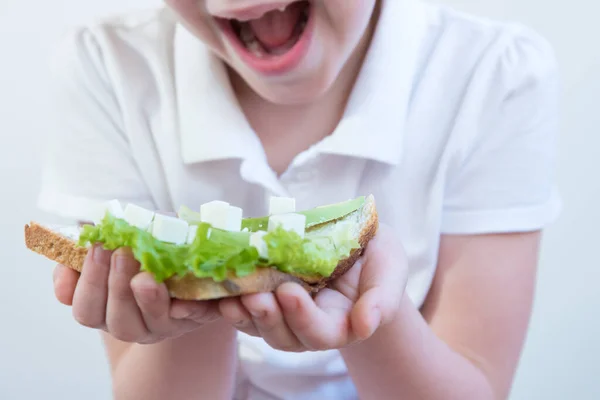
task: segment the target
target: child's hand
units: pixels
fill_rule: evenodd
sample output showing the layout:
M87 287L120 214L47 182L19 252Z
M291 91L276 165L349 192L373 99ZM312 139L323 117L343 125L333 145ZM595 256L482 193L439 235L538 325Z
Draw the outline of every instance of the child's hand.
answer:
M97 246L88 254L81 274L59 264L54 274L54 284L56 296L61 303L72 306L73 315L78 322L85 326L106 331L120 341L149 344L182 335L218 318L219 314L215 303L207 302L189 302L177 300L171 300L165 285L158 285L149 274L139 272L139 264L127 249L120 249L113 253Z
M263 337L268 344L276 349L295 352L334 349L339 349L369 338L377 328L393 319L397 313L403 296L407 280L407 262L399 240L395 237L389 228L381 226L378 234L369 244L362 259L347 273L335 281L330 288L324 289L313 298L297 284L284 284L274 294L270 293L247 295L240 298L222 300L219 305L222 315L240 330L251 335Z

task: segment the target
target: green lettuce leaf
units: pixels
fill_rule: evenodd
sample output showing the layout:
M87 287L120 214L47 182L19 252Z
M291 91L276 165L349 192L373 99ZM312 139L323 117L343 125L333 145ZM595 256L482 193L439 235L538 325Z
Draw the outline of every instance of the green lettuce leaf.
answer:
M257 249L249 245L250 232L230 232L217 229L205 223L199 223L195 241L189 245L175 245L157 240L148 232L129 225L126 221L107 214L101 223L95 226L85 225L79 239L79 246L101 243L105 249L114 250L121 247L129 247L141 265L141 270L151 273L159 283L174 276L183 276L190 273L199 278L210 278L220 283L231 275L242 277L254 273L258 267L274 267L284 272L329 277L342 257L347 257L352 249L360 247L358 243L347 236L341 235L344 240L318 237L302 238L298 234L280 229L267 233L264 238L269 252L269 260L260 260Z
M161 282L170 277L176 275L183 276L187 271L186 260L188 253L186 248L157 240L150 233L129 225L126 221L119 219L107 214L101 224L95 226L89 225L84 226L79 239L79 244L83 246L90 244L101 243L105 249L115 250L121 247L130 247L135 258L140 262L142 270L150 272L157 281Z

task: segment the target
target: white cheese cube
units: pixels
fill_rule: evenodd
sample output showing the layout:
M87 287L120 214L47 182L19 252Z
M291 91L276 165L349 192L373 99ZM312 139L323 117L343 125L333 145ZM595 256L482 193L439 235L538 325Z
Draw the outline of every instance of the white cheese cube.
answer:
M219 218L221 215L226 213L226 211L229 207L229 203L222 201L212 201L201 205L200 209L200 213L201 221L207 223L212 224L211 220L212 221Z
M91 220L96 224L100 224L106 215L108 213L112 215L117 218L124 218L124 213L120 203L118 200L111 200L111 201L104 203L95 206L94 211L91 216Z
M241 208L232 206L225 202L219 201L212 201L214 202L207 203L201 206L201 217L202 221L210 224L217 229L232 231L240 231L241 227L243 210Z
M189 228L188 223L185 221L177 218L159 214L157 214L154 218L152 230L152 235L157 239L162 241L179 245L184 244L187 240Z
M155 216L154 212L147 210L134 204L128 204L125 209L124 214L124 218L130 225L138 228L143 230L147 230L152 222Z
M122 207L119 201L117 200L112 200L106 204L106 209L110 214L116 218L123 219L124 217L124 212Z
M268 259L268 246L264 240L264 236L268 233L264 231L259 231L251 233L250 238L249 244L257 249L260 257L264 259Z
M305 232L306 216L301 214L290 213L288 214L282 214L270 216L268 224L268 230L271 231L276 229L280 227L288 231L294 231L304 239Z
M241 230L243 210L238 207L230 206L228 210L226 224L224 229L229 231L240 232Z
M294 213L296 210L296 203L294 198L278 197L273 196L270 198L269 211L269 215L285 214L290 213Z
M193 225L189 226L186 242L188 244L192 244L196 238L198 227L197 225Z
M213 226L217 227L217 225L224 225L227 218L228 211L229 207L229 203L221 201L213 201L208 203L202 204L200 208L200 212L201 222L207 223Z

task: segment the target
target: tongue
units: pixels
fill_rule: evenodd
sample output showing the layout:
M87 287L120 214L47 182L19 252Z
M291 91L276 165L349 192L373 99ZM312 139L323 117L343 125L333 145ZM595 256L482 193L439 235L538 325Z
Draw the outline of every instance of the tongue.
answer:
M268 51L283 45L290 40L294 33L297 24L303 12L303 2L297 2L288 6L283 12L277 10L269 12L258 19L250 21L250 25L253 31L255 36Z

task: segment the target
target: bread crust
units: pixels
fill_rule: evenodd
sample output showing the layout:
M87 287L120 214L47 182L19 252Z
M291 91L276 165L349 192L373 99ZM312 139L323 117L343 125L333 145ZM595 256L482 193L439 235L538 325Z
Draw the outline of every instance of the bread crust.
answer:
M39 224L33 222L25 227L25 241L27 248L50 259L51 260L77 271L81 273L88 250L88 249L79 246L73 241Z
M331 276L327 278L316 277L296 276L284 273L274 268L266 267L257 268L257 272L245 277L239 277L231 276L223 282L216 282L209 278L198 278L190 274L183 277L172 277L165 282L171 297L184 300L208 300L239 296L245 294L265 292L272 292L280 285L287 282L294 282L300 284L309 292L315 292L327 286L328 283L347 272L361 256L370 240L374 237L378 229L379 224L374 199L370 196L362 209L363 215L367 216L362 223L359 240L361 247L352 251L349 257L341 260ZM49 259L81 273L88 252L87 248L80 247L76 242L38 223L32 222L24 228L26 246L31 250Z

